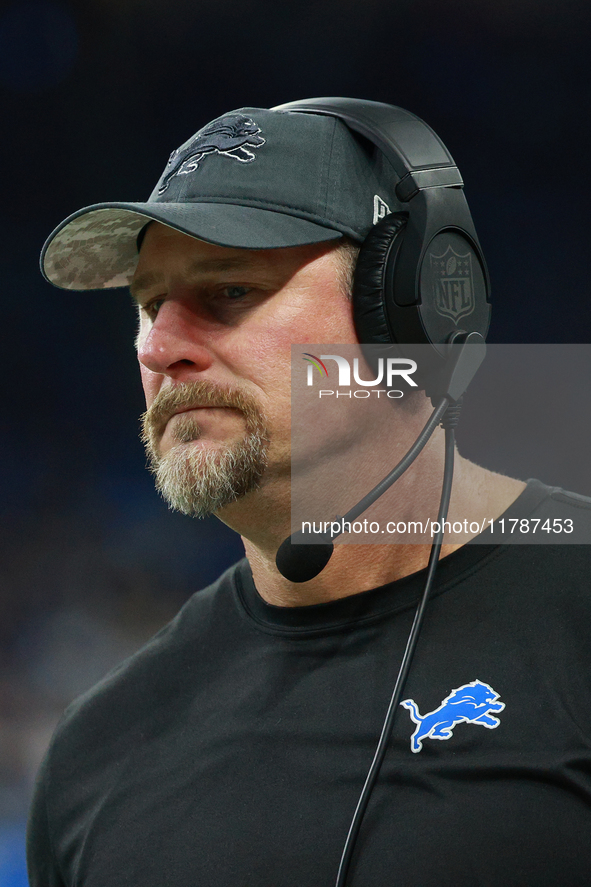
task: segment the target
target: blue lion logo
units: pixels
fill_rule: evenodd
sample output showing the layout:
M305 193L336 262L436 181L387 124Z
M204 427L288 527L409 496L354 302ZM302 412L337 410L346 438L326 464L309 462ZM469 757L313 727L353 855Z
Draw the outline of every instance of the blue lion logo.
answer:
M229 114L221 117L204 127L184 146L172 152L168 161L164 177L158 189L159 196L168 189L171 179L177 175L185 175L197 170L200 162L208 154L219 153L244 163L255 161L255 154L247 148L258 148L267 141L260 135L260 127L249 118L240 114Z
M411 738L411 749L414 754L422 750L422 740L426 738L446 740L452 737L455 726L463 722L478 724L488 729L494 729L499 726L500 720L488 713L493 712L501 712L505 707L504 703L495 701L500 697L489 685L476 680L453 690L437 709L421 717L415 702L411 698L400 703L404 707L409 709L411 719L417 726Z

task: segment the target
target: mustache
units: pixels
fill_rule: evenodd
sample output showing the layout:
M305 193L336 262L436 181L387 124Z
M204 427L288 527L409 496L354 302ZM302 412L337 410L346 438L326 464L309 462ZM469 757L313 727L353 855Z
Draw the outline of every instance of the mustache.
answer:
M153 444L163 433L167 423L174 414L181 410L203 407L223 407L235 409L244 414L248 425L257 424L261 421L261 411L254 398L235 388L221 386L207 380L200 380L192 382L182 383L160 390L151 405L141 416L141 437L144 444Z

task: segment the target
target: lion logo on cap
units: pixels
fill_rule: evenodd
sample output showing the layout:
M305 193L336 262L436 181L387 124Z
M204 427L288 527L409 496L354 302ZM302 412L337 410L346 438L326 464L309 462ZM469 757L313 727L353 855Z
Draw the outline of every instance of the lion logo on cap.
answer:
M251 119L241 114L230 114L219 118L206 126L196 134L187 145L172 152L169 159L162 182L158 189L158 194L162 194L168 189L171 179L178 175L186 175L197 170L200 163L206 155L217 153L234 159L240 162L247 163L255 160L255 154L247 148L257 148L265 144L265 140L260 134L260 127Z

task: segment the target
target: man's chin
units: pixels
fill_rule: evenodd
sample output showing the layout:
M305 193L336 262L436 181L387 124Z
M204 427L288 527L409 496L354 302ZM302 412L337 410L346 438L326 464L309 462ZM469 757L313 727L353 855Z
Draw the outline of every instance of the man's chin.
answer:
M161 442L158 449L158 458L161 459L186 456L192 452L215 453L222 455L240 445L240 439L223 440L215 439L204 436L197 437L180 440L176 440L172 442Z
M217 513L259 487L266 468L266 441L254 434L230 445L202 438L178 443L162 455L158 454L155 458L149 453L150 466L155 478L157 489L171 509L191 516L202 517Z
M172 509L188 515L201 517L216 513L259 487L267 466L267 453L270 435L263 415L257 404L242 393L213 386L203 380L164 391L144 414L142 436L157 489Z

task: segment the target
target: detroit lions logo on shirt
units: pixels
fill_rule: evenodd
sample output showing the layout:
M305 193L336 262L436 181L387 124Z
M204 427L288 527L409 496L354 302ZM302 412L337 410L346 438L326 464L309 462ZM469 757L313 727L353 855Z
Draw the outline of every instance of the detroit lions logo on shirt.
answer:
M217 153L234 159L240 162L247 163L255 160L255 154L248 148L257 148L265 144L265 140L260 134L260 127L250 118L240 114L230 114L221 117L206 126L195 135L187 144L171 153L163 180L158 189L159 194L166 192L172 178L177 175L185 175L197 170L200 163L206 155Z
M497 702L499 695L488 685L476 680L452 691L439 707L422 717L414 700L408 699L399 704L409 710L411 719L417 726L411 738L411 749L414 754L422 750L422 741L427 738L446 740L452 737L454 728L461 723L470 723L479 725L489 729L494 729L499 726L500 720L489 713L492 712L500 713L505 707L505 703Z

